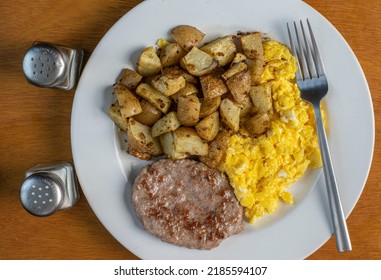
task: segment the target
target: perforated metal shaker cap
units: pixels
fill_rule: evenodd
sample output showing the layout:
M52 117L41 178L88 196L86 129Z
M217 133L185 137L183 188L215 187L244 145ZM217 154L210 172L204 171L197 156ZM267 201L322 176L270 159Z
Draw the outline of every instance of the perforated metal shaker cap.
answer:
M23 67L24 73L27 79L31 82L37 85L46 87L53 86L61 79L65 72L65 64L64 59L62 55L57 48L51 45L45 44L36 44L28 50L26 54L23 61Z
M47 216L52 214L57 211L60 207L63 201L64 191L63 192L62 180L53 174L42 172L33 174L27 177L21 187L20 192L20 196L21 202L24 208L30 213L36 216Z
M50 43L35 42L31 48L26 53L23 60L23 68L24 74L28 82L40 87L58 88L68 90L72 89L76 84L82 64L82 61L84 53L82 49L74 49Z

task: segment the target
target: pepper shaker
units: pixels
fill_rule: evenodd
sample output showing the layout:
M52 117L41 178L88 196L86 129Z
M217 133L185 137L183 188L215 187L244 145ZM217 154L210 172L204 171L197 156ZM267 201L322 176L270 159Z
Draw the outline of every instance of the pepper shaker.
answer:
M57 211L71 208L79 199L79 192L77 184L77 180L75 174L74 169L70 163L59 163L52 165L44 165L40 164L33 167L26 171L25 178L20 190L20 198L22 206L30 213L33 215L42 217L51 215Z

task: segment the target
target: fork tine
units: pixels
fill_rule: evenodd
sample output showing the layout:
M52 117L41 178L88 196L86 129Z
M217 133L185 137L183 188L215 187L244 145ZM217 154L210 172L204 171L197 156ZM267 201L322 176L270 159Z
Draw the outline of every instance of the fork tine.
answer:
M319 76L324 75L325 71L324 70L324 66L321 58L319 49L314 36L309 20L307 18L307 23L311 39L313 47L314 54L313 56L316 69L318 77Z
M297 43L297 47L296 51L298 62L299 60L300 71L302 75L302 80L309 78L308 68L307 63L304 52L299 35L298 29L296 24L294 20L294 30L296 38Z
M292 53L295 58L297 58L296 61L298 70L296 72L296 79L299 80L303 80L303 78L301 70L301 66L298 58L299 56L296 49L294 44L293 41L289 25L287 22L287 27L289 39L291 50Z
M306 61L307 68L305 72L308 72L308 78L313 79L311 78L317 77L316 64L315 65L314 55L312 51L309 43L307 39L303 24L302 20L300 20L301 33L302 33L303 38L304 42L304 46L303 49ZM306 76L305 79L307 79Z

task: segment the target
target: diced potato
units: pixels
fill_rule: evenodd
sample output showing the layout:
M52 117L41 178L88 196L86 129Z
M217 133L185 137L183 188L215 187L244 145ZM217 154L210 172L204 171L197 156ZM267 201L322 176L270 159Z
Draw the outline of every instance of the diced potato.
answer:
M247 57L243 54L241 52L237 52L239 53L236 53L235 57L234 57L232 62L231 65L232 67L234 64L238 64L238 63L246 61Z
M198 89L194 84L186 82L185 87L184 87L170 97L177 103L178 103L179 97L182 96L186 96L199 93L198 92Z
M177 92L184 87L185 87L186 82L184 77L183 76L173 75L159 75L153 79L151 83L153 87L162 93L167 96L170 96Z
M252 33L241 37L241 41L242 45L245 55L249 58L246 62L249 67L252 79L252 85L258 85L260 77L263 73L265 61L264 60L263 46L262 41L262 37L261 33L256 33Z
M190 74L197 76L201 76L207 74L211 72L218 66L218 62L210 55L203 51L202 51L196 47L194 47L181 59L180 63L181 67L182 67L187 70Z
M254 105L254 110L259 113L272 113L273 110L271 90L271 85L269 84L265 84L257 86L252 86L250 89L249 93L251 98Z
M199 100L197 96L194 94L192 95L184 96L180 96L178 101L177 112L177 116L181 124L185 126L193 126L197 124L199 120L200 110L201 105Z
M253 135L260 135L267 131L271 126L271 121L269 115L266 113L262 114L258 114L252 117L247 121L246 121L244 126L249 133Z
M171 43L167 41L167 40L163 38L159 38L156 42L156 44L160 49L164 49L167 45L171 44Z
M118 83L121 84L129 89L135 89L138 85L142 79L142 76L133 70L126 68L127 69L123 69L118 79Z
M156 121L160 119L162 115L161 111L154 106L146 100L144 99L143 99L139 101L142 109L141 113L134 116L133 118L137 121L148 126L152 126Z
M153 155L149 153L141 152L136 150L129 144L128 143L127 152L133 156L143 160L148 160L152 159Z
M240 110L241 110L238 104L234 102L227 98L226 98L222 100L220 107L220 113L222 121L227 125L227 127L231 129L236 132L239 130L240 116Z
M258 59L258 57L262 56L263 58L263 49L262 38L262 34L258 32L254 33L252 33L245 35L240 38L243 50L245 55L250 59L254 60Z
M128 142L131 148L132 149L140 153L147 154L154 156L162 154L162 150L158 139L153 137L151 133L151 128L138 122L132 118L127 119L127 132Z
M170 66L162 69L162 74L165 75L176 75L183 76L185 79L187 83L197 84L198 83L198 79L183 69L177 66Z
M173 38L181 47L187 51L191 50L194 47L199 45L199 44L203 39L205 35L205 34L196 28L192 26L186 25L179 25L171 30L171 34Z
M243 62L239 62L239 63L234 64L227 70L222 74L222 77L225 81L234 76L247 70L248 68L247 64Z
M213 140L215 138L219 131L220 126L219 123L219 115L218 111L217 111L203 119L195 126L196 130L200 137L208 142Z
M160 143L162 147L164 154L165 154L171 159L182 159L187 157L187 154L175 151L174 137L174 133L173 132L169 132L167 133L161 134L159 137Z
M164 133L165 133L176 130L181 125L177 117L177 116L176 112L170 112L164 116L155 123L152 128L152 137L156 137Z
M136 89L136 94L147 100L149 102L163 113L167 113L170 107L171 103L171 99L160 92L148 84L144 83L141 83Z
M160 59L157 54L155 48L152 46L144 49L140 55L139 60L138 58L137 69L138 73L143 76L152 76L158 74L162 68Z
M218 110L221 103L221 97L219 96L208 100L201 98L203 99L200 99L201 106L200 111L200 118L204 118L212 114Z
M142 108L141 107L138 99L136 95L133 93L126 87L122 85L118 84L117 83L114 87L114 93L116 94L118 102L120 109L121 116L126 119L142 112Z
M245 98L244 102L241 104L240 105L241 108L240 115L241 120L239 121L242 121L242 117L243 118L250 114L255 113L255 111L253 111L253 103L249 95L246 95Z
M173 132L174 140L174 145L176 153L183 153L190 156L194 155L203 156L208 155L208 144L203 140L199 136L194 128L186 127L180 127Z
M246 71L235 75L230 78L226 81L226 84L228 88L233 96L235 101L239 104L243 104L244 103L249 92L251 87L251 76L248 71Z
M233 41L233 37L231 36L226 36L217 39L205 45L200 49L211 55L218 61L220 67L221 66L222 67L226 65L232 61L236 53L236 46Z
M224 131L220 131L217 135L213 141L209 143L208 148L208 155L199 157L200 161L207 165L208 167L213 168L217 168L220 163L221 162L225 159L226 153L228 146L230 136L228 132Z
M200 81L204 99L207 100L220 96L228 92L228 89L220 75L217 73L211 73L200 77Z
M247 59L246 62L247 64L251 75L252 85L258 85L260 81L261 76L264 70L265 63L264 58L263 56L262 56L255 60Z
M109 109L108 112L109 115L116 125L123 131L127 131L127 119L122 117L120 112L120 108L117 102L113 104L112 104Z
M178 65L181 59L186 55L186 51L177 43L171 43L167 45L161 50L160 57L162 67L165 67L174 65Z
M154 75L156 76L149 76L143 77L142 81L141 82L141 83L145 83L151 85L153 80L159 75Z

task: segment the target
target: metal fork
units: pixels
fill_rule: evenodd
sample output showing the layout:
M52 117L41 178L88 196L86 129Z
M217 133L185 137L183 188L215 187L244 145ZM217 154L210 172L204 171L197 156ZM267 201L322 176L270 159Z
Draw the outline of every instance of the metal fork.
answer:
M351 251L351 243L343 211L336 180L332 164L325 131L323 124L320 106L321 101L326 95L328 91L328 84L323 64L315 38L312 31L311 26L307 18L307 22L310 38L307 37L302 20L298 29L296 22L293 23L294 31L293 37L288 22L287 26L291 50L293 54L297 59L298 69L296 76L297 83L301 93L301 98L308 102L313 106L315 115L316 126L323 165L324 174L328 197L331 217L333 226L333 230L336 240L337 252ZM300 37L300 33L303 35Z

